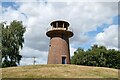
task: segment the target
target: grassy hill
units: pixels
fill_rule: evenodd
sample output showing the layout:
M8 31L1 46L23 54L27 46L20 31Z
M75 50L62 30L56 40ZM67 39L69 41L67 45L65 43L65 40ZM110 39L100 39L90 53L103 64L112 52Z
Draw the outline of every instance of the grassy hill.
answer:
M3 68L2 71L2 77L5 78L117 78L118 76L118 70L116 69L101 67L92 67L88 66L72 65L65 65L59 64L53 65L55 64L50 64L48 65L39 65L25 66L13 67L7 68Z

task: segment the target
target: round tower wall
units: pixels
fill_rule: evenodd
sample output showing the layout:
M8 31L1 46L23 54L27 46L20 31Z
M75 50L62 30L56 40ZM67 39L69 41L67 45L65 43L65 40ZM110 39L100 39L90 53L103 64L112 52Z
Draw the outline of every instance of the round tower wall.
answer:
M64 36L59 37L61 36L57 37L52 37L50 40L49 51L48 60L48 64L62 64L62 57L66 57L66 64L69 64L70 63L70 59L69 46L69 42L68 38L67 38Z

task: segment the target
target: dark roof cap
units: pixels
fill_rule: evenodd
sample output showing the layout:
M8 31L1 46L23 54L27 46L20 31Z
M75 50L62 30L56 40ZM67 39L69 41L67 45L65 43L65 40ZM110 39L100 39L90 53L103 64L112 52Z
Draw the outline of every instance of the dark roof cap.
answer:
M60 23L64 23L68 25L69 26L70 25L67 21L61 20L57 20L50 23L51 27L53 23L54 25L56 22Z

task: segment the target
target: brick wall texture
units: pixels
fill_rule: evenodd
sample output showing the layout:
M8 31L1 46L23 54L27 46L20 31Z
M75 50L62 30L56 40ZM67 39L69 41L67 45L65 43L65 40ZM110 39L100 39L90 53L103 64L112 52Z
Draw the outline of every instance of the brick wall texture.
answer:
M56 34L50 38L49 52L48 57L48 62L46 63L51 64L62 64L62 57L66 57L66 64L70 64L70 56L69 43L69 37L68 39L67 35L61 34Z

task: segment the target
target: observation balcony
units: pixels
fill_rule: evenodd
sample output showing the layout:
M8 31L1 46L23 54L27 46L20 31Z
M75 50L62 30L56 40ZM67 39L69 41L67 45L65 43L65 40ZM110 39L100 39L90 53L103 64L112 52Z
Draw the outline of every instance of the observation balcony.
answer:
M47 29L47 33L48 31L59 30L69 31L73 32L73 29L71 27L65 28L63 28L59 27L55 28L51 26L52 27L48 27Z
M71 27L65 28L59 28L61 27L56 28L52 27L48 27L47 30L46 36L47 35L49 37L55 36L56 35L63 34L69 37L72 37L73 35L73 29Z
M63 36L63 34L69 37L72 37L73 35L73 29L70 27L69 26L70 24L68 22L60 20L55 21L51 22L50 26L51 24L51 26L47 28L47 33L46 34L48 37L57 36L62 34Z

